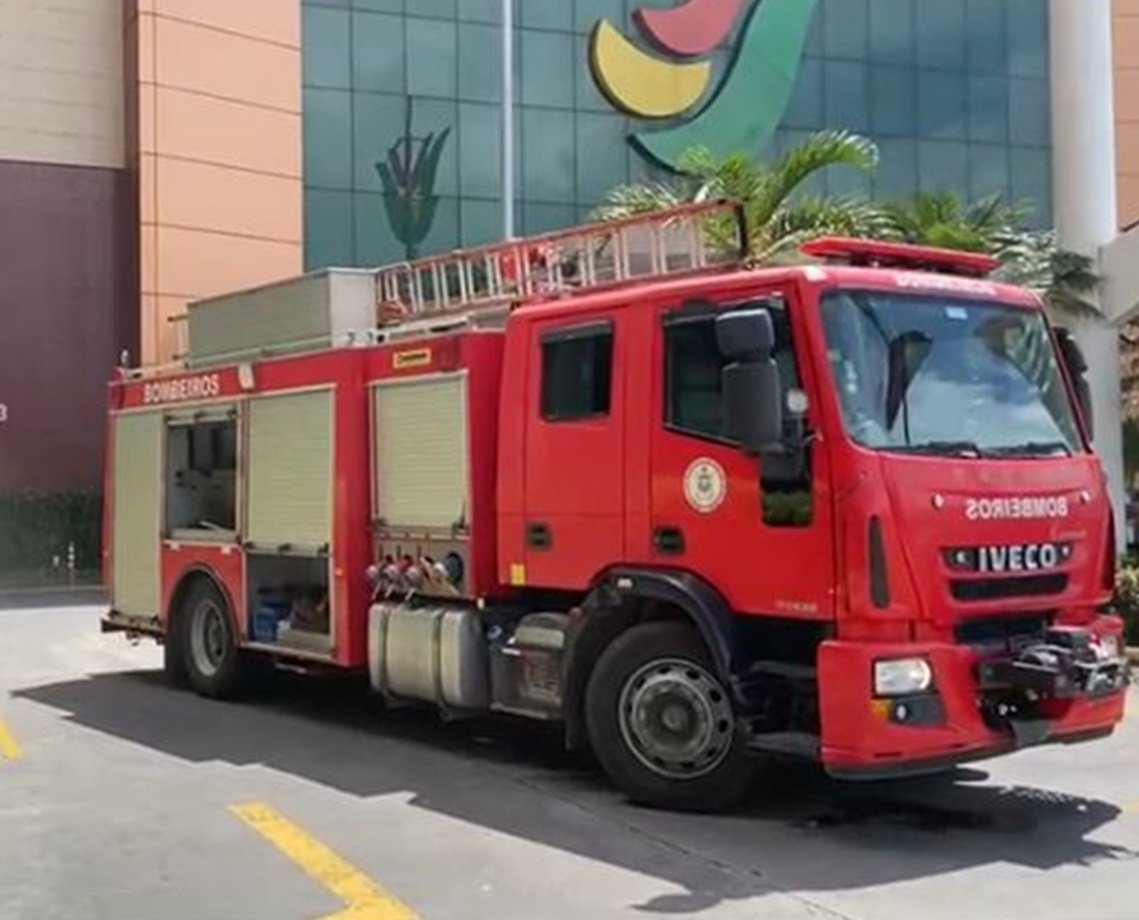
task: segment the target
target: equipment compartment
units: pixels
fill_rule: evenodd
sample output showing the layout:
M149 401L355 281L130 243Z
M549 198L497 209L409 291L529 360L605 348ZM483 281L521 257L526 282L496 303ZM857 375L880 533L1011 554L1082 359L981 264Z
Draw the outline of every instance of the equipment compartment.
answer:
M465 374L444 374L381 382L373 388L374 514L377 531L382 536L431 535L450 537L466 534L470 526L470 477L468 453L467 379Z
M298 555L272 555L250 554L247 558L247 583L250 641L262 645L275 645L285 649L324 655L331 653L333 638L331 596L329 590L329 562L326 556Z

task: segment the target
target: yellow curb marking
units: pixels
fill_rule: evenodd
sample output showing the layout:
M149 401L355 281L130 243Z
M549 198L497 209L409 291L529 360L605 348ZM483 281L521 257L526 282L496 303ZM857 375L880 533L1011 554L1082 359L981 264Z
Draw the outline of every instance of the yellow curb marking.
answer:
M310 876L347 905L346 909L323 920L419 920L413 911L337 854L266 805L258 803L230 807L232 813L266 839Z
M0 717L0 759L5 758L12 761L20 760L23 756L23 751L13 735L4 722Z

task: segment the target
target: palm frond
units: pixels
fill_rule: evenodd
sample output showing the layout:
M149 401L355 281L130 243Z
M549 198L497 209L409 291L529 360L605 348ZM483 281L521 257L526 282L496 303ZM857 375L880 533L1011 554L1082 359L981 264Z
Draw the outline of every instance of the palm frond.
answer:
M644 183L618 186L610 191L603 202L591 212L590 219L600 221L615 220L677 206L687 200L677 186L664 183Z
M791 256L798 247L809 240L828 235L868 238L882 238L888 235L890 227L889 217L875 203L852 197L836 198L808 197L780 209L753 241L753 256L758 262L782 261Z
M1022 225L1033 210L1028 204L1021 202L1008 203L1001 194L994 194L973 204L967 211L967 223L977 232L989 234L998 234Z
M999 241L1014 232L1031 210L1022 205L1008 203L999 195L990 196L967 206L953 191L917 193L909 198L884 204L883 208L890 217L895 235L908 242L919 244L966 251L996 253L1000 247Z
M878 148L872 141L859 135L843 131L825 131L814 134L787 152L769 168L759 168L755 181L755 192L748 202L751 219L758 224L763 224L775 214L809 178L824 169L834 166L848 166L863 172L870 172L877 168L879 160Z
M1054 231L1033 232L1029 231L1013 231L1001 236L996 254L1003 264L996 276L1001 280L1030 289L1039 295L1053 314L1059 316L1079 316L1099 312L1094 299L1102 280L1096 272L1095 261L1089 257L1060 248Z

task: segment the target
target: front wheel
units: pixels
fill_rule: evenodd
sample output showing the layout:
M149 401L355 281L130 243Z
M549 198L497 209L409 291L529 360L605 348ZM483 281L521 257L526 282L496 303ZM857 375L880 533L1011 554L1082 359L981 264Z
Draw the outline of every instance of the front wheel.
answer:
M615 639L602 654L589 681L586 694L586 720L593 751L610 778L636 801L650 806L687 811L716 811L735 805L747 792L756 771L753 761L746 755L733 713L730 697L718 678L705 646L696 630L685 623L661 622L636 626Z

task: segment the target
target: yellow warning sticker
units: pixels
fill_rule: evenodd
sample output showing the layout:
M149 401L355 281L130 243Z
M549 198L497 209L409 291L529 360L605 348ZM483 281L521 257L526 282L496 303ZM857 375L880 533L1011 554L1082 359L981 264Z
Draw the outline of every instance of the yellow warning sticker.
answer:
M524 564L512 564L510 568L510 582L512 586L521 587L526 585L526 568Z
M419 349L394 353L393 358L393 369L402 370L429 366L432 361L432 350L428 348Z

